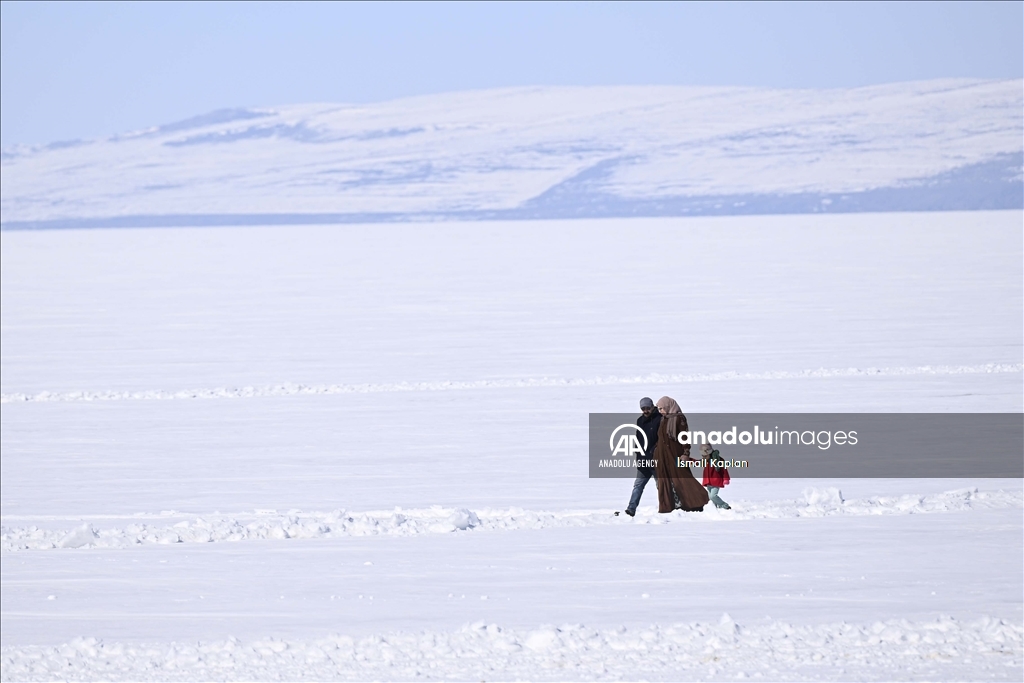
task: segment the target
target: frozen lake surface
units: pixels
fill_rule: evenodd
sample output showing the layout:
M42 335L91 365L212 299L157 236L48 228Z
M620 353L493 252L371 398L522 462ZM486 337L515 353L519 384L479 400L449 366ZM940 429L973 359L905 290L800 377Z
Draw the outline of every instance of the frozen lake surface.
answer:
M2 232L1 345L2 679L523 679L1019 680L1024 672L1024 491L1020 480L736 480L722 493L735 510L658 516L650 487L635 520L611 515L626 504L631 481L587 479L587 413L633 411L640 396L672 395L687 412L1018 412L1023 411L1024 235L1020 211L793 216Z

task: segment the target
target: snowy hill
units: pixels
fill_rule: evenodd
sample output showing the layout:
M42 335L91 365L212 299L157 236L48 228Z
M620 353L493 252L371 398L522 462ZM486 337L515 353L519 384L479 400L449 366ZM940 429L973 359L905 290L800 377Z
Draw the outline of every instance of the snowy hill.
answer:
M781 90L729 87L602 87L516 88L431 95L368 105L311 104L268 108L222 110L177 123L97 141L77 141L3 150L1 204L4 229L112 225L192 225L337 222L457 218L527 218L1019 208L1024 204L1021 173L1024 106L1021 81L943 80L835 90Z

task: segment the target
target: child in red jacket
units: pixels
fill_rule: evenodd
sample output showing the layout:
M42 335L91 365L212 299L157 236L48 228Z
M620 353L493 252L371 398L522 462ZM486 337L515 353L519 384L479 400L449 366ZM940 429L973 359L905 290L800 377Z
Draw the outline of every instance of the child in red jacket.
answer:
M705 443L700 445L702 457L711 461L703 470L703 479L702 483L707 489L710 500L717 508L729 510L730 506L718 496L719 490L730 482L730 478L727 468L713 466L713 462L721 462L720 453L709 444Z

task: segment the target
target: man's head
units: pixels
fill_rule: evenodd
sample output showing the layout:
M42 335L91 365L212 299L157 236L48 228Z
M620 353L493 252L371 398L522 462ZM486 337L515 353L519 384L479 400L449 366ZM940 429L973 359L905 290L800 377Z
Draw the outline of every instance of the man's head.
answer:
M652 399L648 397L645 397L640 400L640 408L644 416L649 416L653 412L654 408L654 403Z

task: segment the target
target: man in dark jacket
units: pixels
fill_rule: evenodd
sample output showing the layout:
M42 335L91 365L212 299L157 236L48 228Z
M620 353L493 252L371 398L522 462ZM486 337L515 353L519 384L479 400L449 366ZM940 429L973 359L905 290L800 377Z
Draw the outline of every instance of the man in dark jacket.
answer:
M658 431L662 417L659 411L655 409L653 400L647 396L640 400L640 406L642 414L636 421L637 426L647 435L647 447L643 460L653 460L655 449L658 438ZM638 467L631 497L625 512L628 516L633 517L642 495L644 489L649 480L655 476L655 467Z

